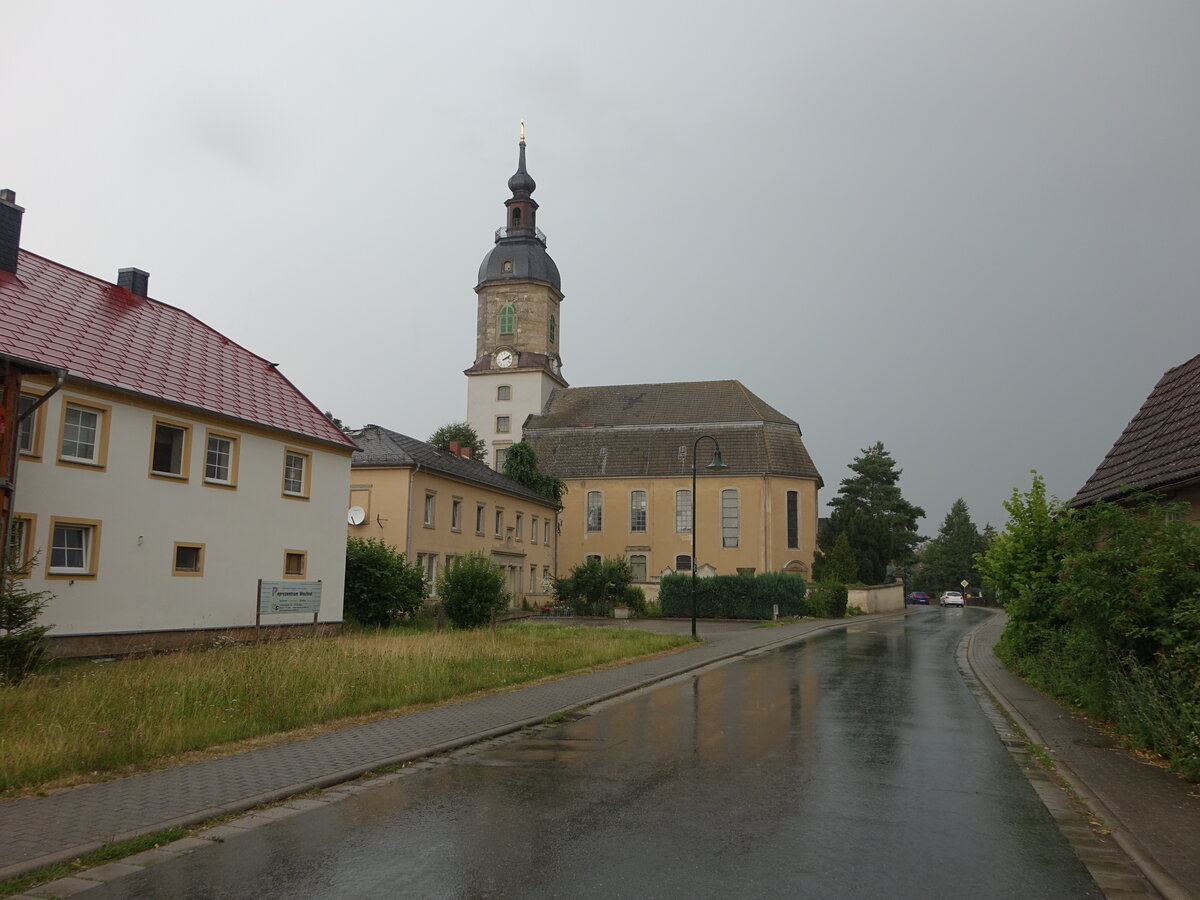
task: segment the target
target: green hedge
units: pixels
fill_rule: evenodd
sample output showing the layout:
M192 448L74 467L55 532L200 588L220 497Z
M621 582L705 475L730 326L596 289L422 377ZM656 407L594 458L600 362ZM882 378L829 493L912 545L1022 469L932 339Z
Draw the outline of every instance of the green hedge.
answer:
M756 575L742 575L716 576L696 579L696 593L697 615L702 618L767 620L772 618L773 608L777 603L780 616L803 616L809 614L805 596L807 585L804 579L795 575L780 573L764 573ZM659 597L663 617L690 617L692 613L691 588L691 575L671 574L662 578Z

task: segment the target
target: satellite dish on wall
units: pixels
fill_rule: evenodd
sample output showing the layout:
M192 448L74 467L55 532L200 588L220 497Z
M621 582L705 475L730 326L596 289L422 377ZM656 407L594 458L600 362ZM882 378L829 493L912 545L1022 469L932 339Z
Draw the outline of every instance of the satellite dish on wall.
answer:
M353 506L348 511L347 520L350 525L360 525L365 521L366 515L365 510L359 506Z

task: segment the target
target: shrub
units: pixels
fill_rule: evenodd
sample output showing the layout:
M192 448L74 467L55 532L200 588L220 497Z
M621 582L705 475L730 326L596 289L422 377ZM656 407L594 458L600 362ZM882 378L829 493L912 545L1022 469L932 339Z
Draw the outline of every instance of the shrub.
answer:
M781 573L764 573L759 575L734 575L697 578L695 582L697 616L705 618L746 619L768 620L772 618L776 605L780 616L806 616L807 606L805 600L806 582L799 576ZM691 575L671 574L662 578L659 599L664 617L690 617L692 613L692 579Z
M575 615L594 616L611 616L613 607L619 603L628 603L627 592L632 580L632 571L627 559L613 556L602 559L590 558L572 568L570 574L565 578L556 579L554 587L557 602L571 607Z
M506 608L511 597L504 591L505 578L503 569L481 553L471 553L456 560L454 564L443 573L438 581L438 589L447 616L454 625L460 628L473 628L488 623L493 615Z
M647 605L643 588L637 585L629 585L624 591L622 597L622 604L629 607L635 615L644 615L647 609Z
M49 591L31 592L24 585L23 578L28 575L36 563L36 557L23 567L19 565L14 554L10 554L0 584L0 683L18 683L37 668L45 654L45 635L52 625L34 625L42 610L53 596Z
M846 585L835 581L822 581L813 585L808 592L808 601L812 610L809 614L815 617L826 618L841 618L847 615L847 608L848 590Z
M366 539L351 537L347 541L344 611L347 618L364 626L382 628L415 614L420 608L428 592L423 571L419 566L408 564L402 552L378 539Z

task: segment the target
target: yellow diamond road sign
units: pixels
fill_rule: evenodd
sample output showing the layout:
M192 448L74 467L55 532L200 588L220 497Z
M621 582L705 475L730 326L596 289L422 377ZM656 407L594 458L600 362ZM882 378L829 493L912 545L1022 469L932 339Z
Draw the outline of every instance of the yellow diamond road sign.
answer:
M967 587L969 583L967 580L962 580L960 583L963 588Z

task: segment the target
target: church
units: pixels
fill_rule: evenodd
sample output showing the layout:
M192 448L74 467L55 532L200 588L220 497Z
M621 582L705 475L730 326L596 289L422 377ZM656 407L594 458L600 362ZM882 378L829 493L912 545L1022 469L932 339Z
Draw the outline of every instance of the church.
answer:
M662 573L695 571L702 575L786 571L809 576L816 546L818 492L823 482L805 447L798 423L775 409L736 380L570 388L562 373L562 281L536 220L535 182L526 169L526 142L521 134L517 171L509 178L505 220L478 271L475 362L468 368L468 422L487 445L492 466L502 468L507 448L523 438L535 448L541 469L563 479L568 487L559 521L557 569L561 576L589 556L626 558L651 599Z

